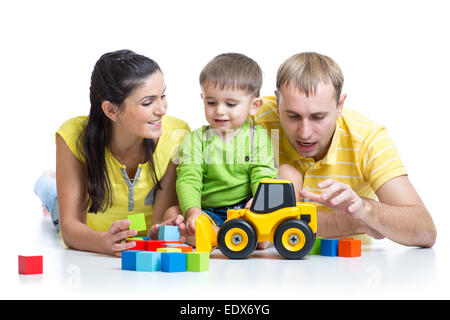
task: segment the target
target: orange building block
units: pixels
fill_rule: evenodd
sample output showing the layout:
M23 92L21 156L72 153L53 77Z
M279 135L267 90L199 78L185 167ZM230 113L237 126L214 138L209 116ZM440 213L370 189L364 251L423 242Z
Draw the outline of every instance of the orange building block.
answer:
M193 248L192 246L184 245L180 245L178 246L174 244L168 244L166 243L162 245L162 248L176 248L181 249L181 252L184 253L189 252L193 252Z
M338 244L338 256L341 257L360 257L361 255L361 240L347 239L343 239L345 240L340 240Z

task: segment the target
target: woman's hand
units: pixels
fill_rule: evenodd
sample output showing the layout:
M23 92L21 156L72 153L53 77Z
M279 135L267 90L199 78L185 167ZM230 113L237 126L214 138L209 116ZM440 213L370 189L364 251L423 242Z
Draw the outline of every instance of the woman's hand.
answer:
M131 221L127 219L114 221L108 231L104 234L103 239L106 252L117 257L121 257L121 252L132 248L137 244L133 241L127 242L122 241L127 238L137 236L137 230L129 230L129 228Z

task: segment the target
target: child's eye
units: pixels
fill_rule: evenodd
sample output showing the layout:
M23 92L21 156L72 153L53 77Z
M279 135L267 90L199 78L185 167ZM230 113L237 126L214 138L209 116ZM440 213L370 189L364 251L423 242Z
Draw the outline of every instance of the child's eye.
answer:
M207 105L214 106L216 103L213 101L207 101Z
M234 103L228 102L225 104L229 107L234 107L238 104L236 103Z

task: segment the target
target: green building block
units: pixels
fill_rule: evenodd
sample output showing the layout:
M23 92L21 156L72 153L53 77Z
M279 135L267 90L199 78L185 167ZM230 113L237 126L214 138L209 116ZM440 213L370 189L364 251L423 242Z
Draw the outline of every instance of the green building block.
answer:
M198 272L204 271L208 271L209 269L209 252L188 252L186 253L187 261L187 271Z
M144 213L136 213L138 214L128 215L127 217L131 222L129 229L132 230L143 231L147 229L146 224L145 217Z
M309 253L311 255L320 255L321 253L321 240L324 238L320 237L316 237L315 242L313 246L313 247Z

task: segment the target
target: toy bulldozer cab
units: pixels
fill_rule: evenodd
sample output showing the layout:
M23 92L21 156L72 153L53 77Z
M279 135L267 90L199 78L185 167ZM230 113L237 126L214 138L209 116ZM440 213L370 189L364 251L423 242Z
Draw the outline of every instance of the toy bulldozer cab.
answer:
M254 250L260 241L271 241L280 255L289 259L301 259L310 251L314 243L317 227L316 206L309 202L296 203L293 185L289 180L281 179L262 179L259 185L250 209L228 210L227 219L216 234L213 227L214 223L206 214L199 216L196 220L196 252L210 252L214 246L218 246L224 255L233 259L242 259L248 257Z

